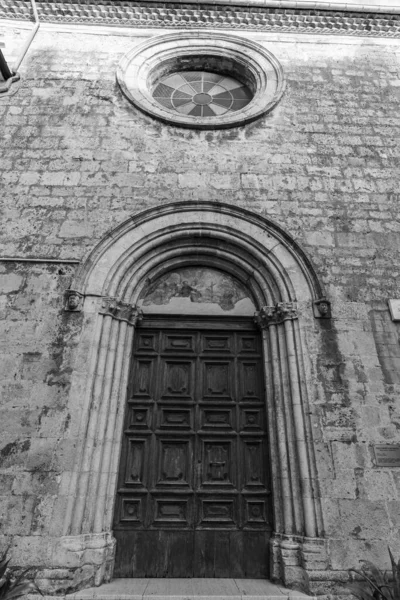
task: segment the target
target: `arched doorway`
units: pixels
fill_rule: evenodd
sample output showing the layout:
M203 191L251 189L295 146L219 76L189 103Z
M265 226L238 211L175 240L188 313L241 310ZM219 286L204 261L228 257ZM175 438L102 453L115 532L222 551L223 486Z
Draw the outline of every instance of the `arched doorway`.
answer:
M84 311L84 324L79 350L86 367L75 371L71 394L77 396L82 409L82 426L78 436L78 450L72 473L67 474L62 486L67 492L63 544L69 551L79 547L79 552L97 548L97 583L109 578L113 571L115 546L113 521L124 418L125 399L136 327L141 316L138 303L144 288L175 268L196 267L216 269L233 277L248 290L256 306L256 320L260 331L267 403L268 441L272 480L273 532L269 543L271 559L270 577L283 580L286 585L303 582L308 563L315 569L325 569L322 514L319 496L313 441L309 416L307 373L302 339L305 331L313 328L312 304L324 295L310 261L293 239L273 222L242 209L218 203L180 202L145 211L117 227L94 248L80 269L69 293L69 309Z
M137 327L133 351L133 363L129 381L113 530L117 545L114 577L198 577L265 578L269 576L269 544L272 532L272 483L269 461L261 334L254 321L255 305L248 290L234 277L214 268L195 266L174 269L145 286L138 303L144 314Z

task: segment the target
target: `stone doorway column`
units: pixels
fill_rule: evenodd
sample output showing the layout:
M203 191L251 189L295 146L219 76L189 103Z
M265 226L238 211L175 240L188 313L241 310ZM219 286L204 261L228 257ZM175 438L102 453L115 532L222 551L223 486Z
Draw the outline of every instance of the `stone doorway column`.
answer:
M103 298L95 303L100 305L94 333L95 338L94 349L87 377L87 393L89 398L85 442L76 461L76 468L69 480L70 489L76 491L69 499L64 521L64 535L62 545L66 550L73 553L81 562L94 572L94 584L98 585L104 580L108 580L112 573L115 548L115 541L109 529L109 524L112 520L114 501L114 494L110 497L110 490L115 490L119 458L119 439L124 415L123 406L120 400L125 397L134 329L141 315L135 307L112 298ZM82 577L87 578L84 570Z
M288 302L264 307L255 314L256 321L262 330L265 364L266 392L272 465L273 479L277 484L274 491L275 535L272 541L272 569L273 577L281 579L287 587L294 586L309 590L308 570L323 570L327 568L325 545L321 534L323 526L312 435L308 414L308 398L303 376L303 355L296 302Z

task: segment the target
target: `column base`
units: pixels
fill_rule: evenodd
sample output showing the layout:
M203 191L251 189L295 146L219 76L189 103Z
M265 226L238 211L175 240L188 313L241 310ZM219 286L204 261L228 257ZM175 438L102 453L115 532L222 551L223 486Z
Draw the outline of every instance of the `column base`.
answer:
M348 580L348 572L338 572L330 570L327 547L327 540L323 538L309 538L297 536L289 536L276 534L271 541L271 579L282 583L285 587L298 590L308 594L324 595L329 594L349 594L345 590L345 584Z
M38 571L35 580L40 590L45 594L52 594L71 593L84 588L98 586L111 580L113 571L116 541L110 532L95 534L86 534L74 536L66 536L55 540L52 557L48 567Z

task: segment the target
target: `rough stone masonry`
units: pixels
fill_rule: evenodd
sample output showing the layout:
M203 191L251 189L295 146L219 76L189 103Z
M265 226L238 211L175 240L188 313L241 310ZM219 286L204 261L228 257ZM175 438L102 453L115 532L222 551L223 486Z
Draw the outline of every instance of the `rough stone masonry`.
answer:
M71 412L69 390L84 316L64 312L64 297L78 264L109 231L141 210L178 200L224 202L272 219L300 244L313 263L332 304L332 320L315 321L305 343L311 366L311 416L326 537L328 541L325 569L331 573L331 583L312 582L315 593L344 592L348 568L358 566L361 558L388 567L387 545L399 556L400 469L375 466L372 445L400 443L400 363L399 324L391 320L387 300L399 297L400 225L398 214L400 179L400 48L398 39L247 31L239 32L269 49L283 65L287 91L274 111L244 127L215 131L186 130L164 124L136 110L121 93L114 74L119 60L130 48L162 30L124 29L58 24L41 27L20 69L21 80L0 99L1 130L0 151L2 220L0 255L1 372L0 509L0 551L10 547L14 567L35 567L39 587L47 593L59 593L98 583L110 574L112 556L105 557L103 548L61 553L59 545L65 508L60 501L61 474L69 470L74 457L74 432L81 415ZM28 30L22 23L2 21L8 57L16 56ZM98 564L108 565L99 578Z

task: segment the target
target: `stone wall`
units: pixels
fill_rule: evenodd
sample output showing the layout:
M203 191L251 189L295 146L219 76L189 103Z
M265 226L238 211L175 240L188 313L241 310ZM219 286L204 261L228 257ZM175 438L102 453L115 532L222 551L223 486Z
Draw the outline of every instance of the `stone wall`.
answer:
M143 209L177 200L228 202L273 219L306 249L332 303L333 320L315 321L314 331L308 331L306 350L310 359L312 418L328 548L328 569L344 580L346 569L365 557L387 566L387 543L399 555L400 469L375 468L371 444L399 442L400 414L398 403L400 363L399 325L391 321L386 299L398 297L400 238L399 216L400 50L397 40L245 33L271 51L281 63L288 83L284 98L271 114L242 128L212 132L190 131L164 125L137 111L125 100L115 81L115 69L122 54L154 32L71 28L42 25L27 55L13 93L0 98L0 113L6 134L0 138L3 216L0 249L2 258L42 259L46 262L3 261L0 265L1 363L2 379L0 465L0 550L11 544L14 566L35 565L45 590L61 590L93 582L97 554L88 555L86 567L55 548L62 533L63 510L57 502L61 474L74 457L71 431L80 417L69 413L68 392L82 316L63 312L64 297L78 262L108 230ZM15 54L26 33L6 26L6 38Z

